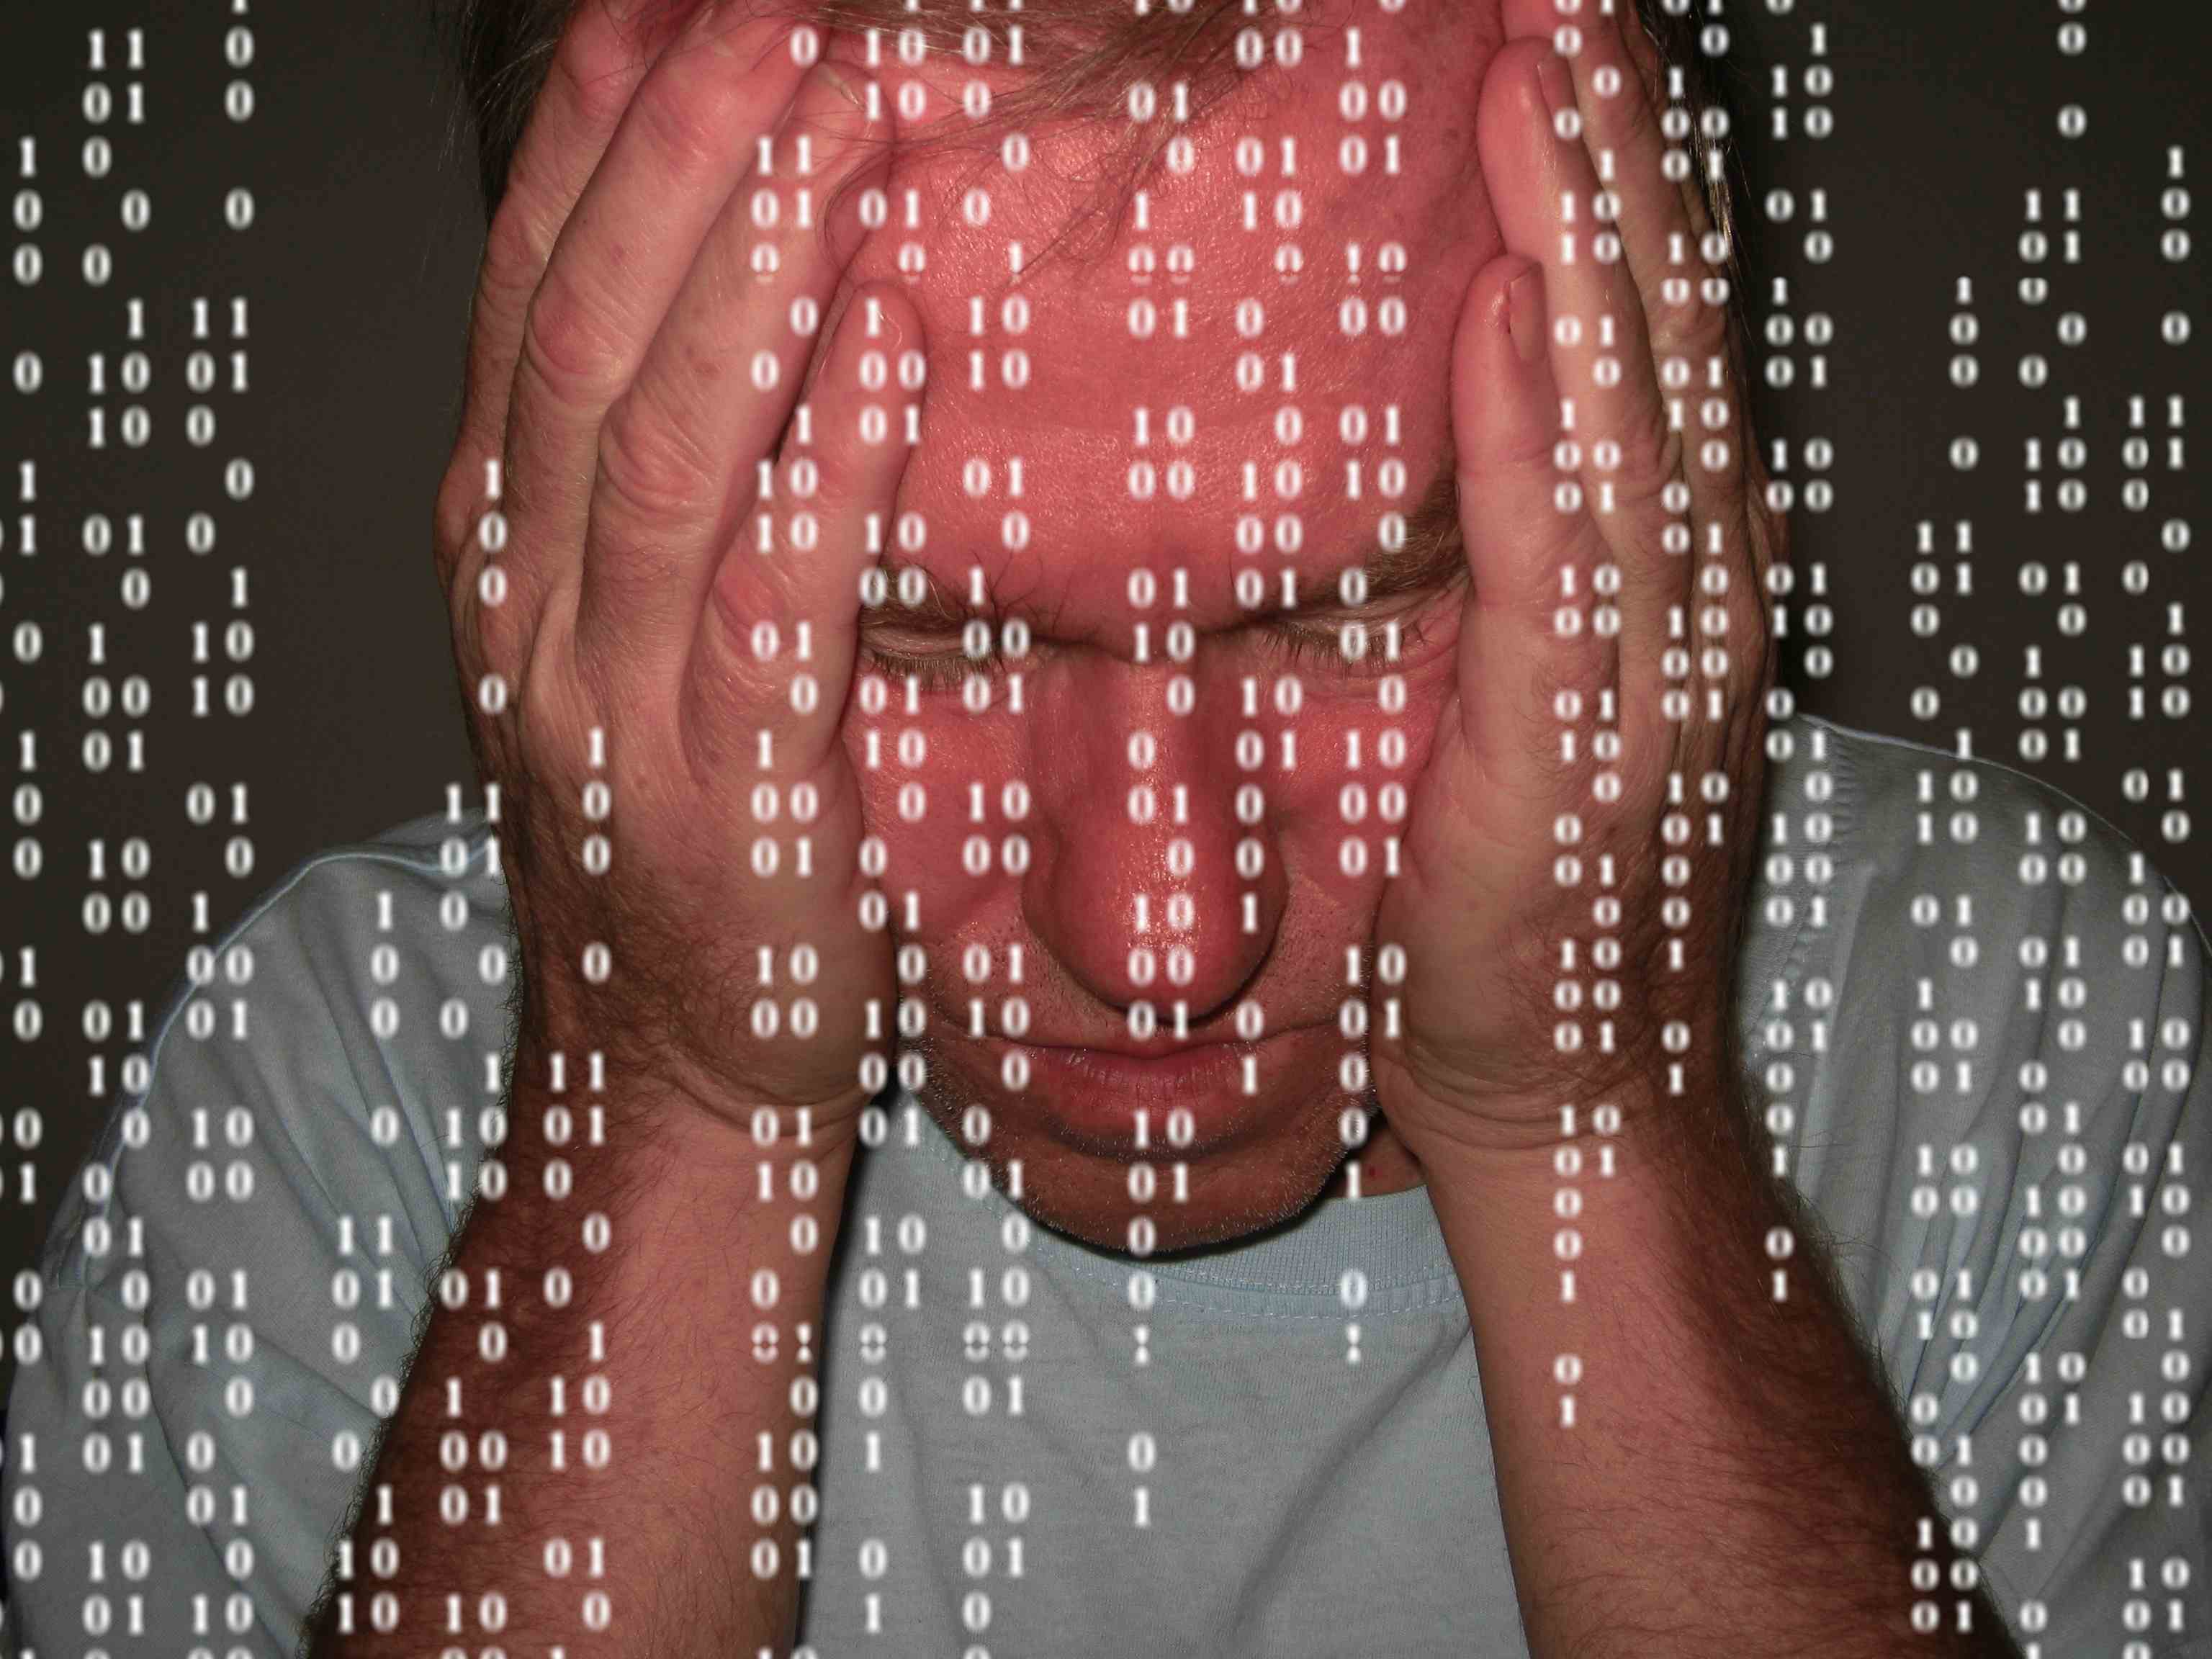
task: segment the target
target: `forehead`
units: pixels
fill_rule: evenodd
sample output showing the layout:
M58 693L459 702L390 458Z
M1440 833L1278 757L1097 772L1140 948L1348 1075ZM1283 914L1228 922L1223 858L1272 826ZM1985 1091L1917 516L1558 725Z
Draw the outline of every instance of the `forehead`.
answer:
M1446 368L1460 296L1475 269L1501 245L1474 159L1474 94L1493 46L1468 25L1469 6L1449 31L1362 9L1356 65L1344 27L1307 29L1301 63L1249 77L1175 133L1188 139L1144 165L1126 156L1129 123L1117 115L1030 126L1027 166L1009 172L996 130L973 142L900 151L890 179L891 220L861 247L851 278L901 283L923 316L929 381L919 445L910 457L897 505L927 524L927 547L900 557L964 598L981 573L997 601L1077 638L1126 620L1128 573L1186 571L1200 625L1231 618L1236 572L1294 566L1315 586L1371 552L1384 514L1413 511L1448 456ZM934 59L916 70L888 64L876 73L888 96L918 78L929 103L920 131L957 123L965 67Z

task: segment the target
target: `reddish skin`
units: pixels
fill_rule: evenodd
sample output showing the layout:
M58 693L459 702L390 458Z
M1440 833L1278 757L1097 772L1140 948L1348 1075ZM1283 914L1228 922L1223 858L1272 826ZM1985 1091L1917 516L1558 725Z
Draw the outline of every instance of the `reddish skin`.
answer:
M957 681L872 719L851 708L845 729L868 826L889 848L888 893L915 892L929 967L929 1109L957 1139L963 1107L992 1108L991 1164L1022 1161L1026 1207L1060 1230L1112 1249L1127 1242L1130 1150L1107 1152L1060 1121L1077 1093L1144 1085L1037 1072L1019 1097L998 1080L1002 1042L970 1038L967 999L984 995L994 1033L1009 947L1022 949L1031 1042L1139 1049L1127 1032L1130 947L1167 943L1159 915L1170 891L1193 897L1190 1042L1222 1041L1245 999L1266 1011L1258 1094L1241 1102L1225 1142L1188 1150L1188 1201L1147 1206L1161 1250L1230 1238L1291 1216L1342 1182L1338 1060L1361 1044L1338 1033L1346 947L1368 945L1384 889L1380 823L1368 817L1369 872L1354 879L1338 870L1346 734L1363 733L1365 783L1414 785L1451 688L1462 580L1386 607L1422 632L1404 654L1405 708L1386 717L1373 673L1346 672L1329 648L1287 662L1278 634L1238 607L1231 586L1240 568L1274 574L1293 561L1235 550L1243 464L1296 454L1305 466L1301 576L1319 586L1367 558L1382 504L1370 482L1383 459L1403 459L1409 508L1449 454L1448 364L1462 296L1502 244L1475 161L1473 114L1498 20L1487 11L1439 27L1401 17L1364 30L1364 82L1402 81L1411 108L1401 123L1340 121L1341 41L1316 34L1304 70L1243 88L1194 128L1200 161L1188 177L1150 173L1152 234L1124 218L1109 248L1089 234L1024 276L1032 321L1018 343L995 326L1010 240L1033 252L1053 240L1082 191L1027 180L1079 173L1101 146L1100 129L1032 130L1037 159L1018 180L976 152L900 156L893 191L919 190L922 227L882 230L860 247L850 277L898 283L897 245L909 235L928 250L927 274L903 285L924 319L931 362L927 413L896 503L927 518L929 545L914 562L964 599L974 565L1034 630L1021 714L964 709ZM1288 284L1273 270L1277 144L1297 139L1306 274ZM1364 298L1403 295L1409 323L1399 338L1340 331L1344 244L1365 250ZM1159 630L1178 616L1199 629L1194 714L1170 714ZM1172 454L1192 461L1200 483L1188 501L1132 501L1124 469L1141 455L1164 465ZM1360 1157L1366 1194L1418 1185L1421 1172L1383 1121ZM1124 310L1136 294L1190 301L1191 339L1133 341ZM1266 307L1267 389L1239 392L1235 306L1249 295ZM1021 392L969 391L969 349L1025 347L1033 376ZM1032 860L1025 876L963 872L965 840L1025 831ZM1127 250L1189 241L1198 254L1188 280L1131 285ZM1188 788L1191 823L1133 824L1122 802L1135 782ZM1248 832L1265 848L1257 933L1242 932L1235 848ZM1012 554L1000 544L1007 461L1020 457L1031 545ZM1366 181L1338 171L1337 141L1357 129L1375 150ZM959 191L980 180L993 194L987 229L958 224ZM1232 814L1235 791L1249 780L1266 791L1266 822L1248 831ZM1231 147L1245 132L1267 143L1268 164L1255 180L1237 174ZM1285 720L1264 700L1282 672L1302 678L1304 708ZM1171 404L1194 413L1194 441L1170 453L1159 429ZM1152 570L1163 597L1141 616L1127 602L1128 572ZM1339 410L1365 404L1371 435L1355 449L1338 441ZM991 981L972 988L960 975L963 951L979 942L994 952ZM1256 774L1238 769L1233 745L1244 729L1261 733L1268 760ZM997 811L1001 785L1022 779L1034 804L1019 826ZM1377 185L1382 134L1405 135L1402 175ZM1302 410L1305 438L1286 451L1271 429L1280 404ZM980 500L963 491L963 465L974 455L992 464L994 490ZM909 778L930 790L926 817L902 823L895 802ZM927 738L927 763L908 773L890 753L906 729ZM1141 777L1126 752L1133 729L1154 733L1158 758ZM1379 769L1374 748L1386 726L1404 732L1403 767ZM1376 249L1395 240L1407 251L1402 278L1375 272ZM1365 501L1346 499L1343 463L1358 457L1370 483ZM1238 229L1245 188L1261 190L1260 232ZM1260 676L1263 717L1243 718L1241 679ZM1154 661L1133 663L1134 623L1152 621ZM957 94L959 66L931 60L924 77ZM1296 730L1300 764L1285 773L1275 761L1282 732ZM1276 391L1279 353L1297 354L1297 394ZM1172 570L1188 572L1190 608L1167 609ZM1169 876L1170 842L1191 842L1192 874ZM972 293L995 325L981 342L968 333ZM1133 409L1152 409L1152 447L1133 447ZM1385 403L1399 407L1401 443L1378 441ZM1152 933L1139 939L1132 895L1152 895ZM984 785L989 821L969 823L969 783ZM882 732L883 764L865 765L870 729ZM1159 980L1150 991L1164 1018L1172 992ZM933 642L958 663L957 635ZM888 96L907 71L882 71Z
M1624 50L1601 28L1571 76L1549 42L1549 0L1505 0L1501 51L1468 40L1465 14L1396 69L1438 140L1378 207L1325 169L1308 210L1336 246L1405 240L1412 329L1349 344L1331 329L1339 289L1275 290L1270 353L1298 354L1321 411L1301 565L1324 577L1361 556L1373 508L1318 483L1334 465L1330 396L1396 398L1411 489L1442 453L1449 421L1466 584L1440 575L1405 674L1406 874L1334 873L1342 740L1378 723L1374 682L1323 676L1297 720L1306 764L1237 762L1241 677L1272 678L1268 633L1228 603L1232 483L1247 455L1273 458L1270 399L1223 388L1237 346L1131 349L1116 326L1115 266L1063 263L1030 289L1038 381L1002 404L963 396L964 295L994 289L1007 234L1042 244L1066 209L1012 191L997 237L947 236L926 280L898 274L900 231L833 273L787 224L781 294L754 286L744 219L711 215L750 143L743 134L782 106L784 69L742 33L688 37L608 135L629 86L600 73L603 31L580 24L532 128L495 230L438 547L464 667L519 675L514 717L478 723L485 769L510 789L514 905L527 963L519 1157L548 1130L547 1048L605 1042L630 1122L607 1158L583 1160L577 1193L617 1212L646 1249L591 1253L581 1308L607 1310L621 1371L607 1423L630 1450L607 1504L627 1542L617 1594L647 1617L635 1650L744 1651L790 1639L794 1586L715 1571L694 1548L776 1417L797 1351L779 1370L713 1362L749 1298L729 1261L773 1266L783 1318L817 1323L860 1097L857 1009L890 997L893 944L857 914L864 831L890 843L887 886L912 889L936 1034L930 1106L1003 1105L987 1051L948 1030L966 947L1027 956L1034 1042L1114 1042L1129 979L1133 890L1182 880L1196 907L1188 996L1200 1036L1218 1032L1232 1005L1265 1006L1289 1036L1260 1050L1265 1086L1236 1112L1201 1111L1188 1201L1159 1204L1156 1247L1231 1237L1297 1212L1337 1164L1339 963L1372 934L1404 945L1403 1039L1372 1057L1399 1144L1376 1149L1389 1184L1432 1177L1437 1218L1465 1297L1519 1602L1533 1652L1893 1651L1929 1497L1882 1389L1817 1269L1778 1301L1763 1242L1792 1213L1762 1176L1725 1062L1729 930L1757 842L1761 690L1772 660L1759 587L1779 535L1753 509L1750 450L1724 399L1668 422L1659 377L1702 364L1726 385L1725 337L1669 249L1696 245L1695 198L1663 182L1651 111L1616 95ZM854 515L896 505L928 514L927 558L956 595L1004 503L976 503L959 484L969 456L1021 456L1036 554L984 553L987 575L1035 622L1027 714L975 720L941 696L913 716L939 810L908 824L863 720L842 725L861 579ZM769 400L720 396L726 365L764 362L787 302L857 291L939 367L912 458L852 418L873 341L858 310L825 331L818 431L781 446L787 495L818 465L818 546L793 537L773 557L730 544L757 457L783 413ZM1070 1125L1117 1099L1188 1080L1189 1055L1066 1061L1000 1113L993 1158L1023 1161L1025 1203L1073 1232L1119 1243L1129 1212L1127 1153ZM487 1534L476 1555L435 1515L434 1447L452 1427L433 1378L476 1372L472 1316L441 1308L378 1463L404 1492L397 1525L416 1621L378 1650L419 1647L422 1625L511 1547ZM1571 1303L1547 1293L1557 1239L1535 1224L1560 1097L1620 1105L1622 1165L1581 1218L1590 1260L1607 1267ZM1187 572L1197 705L1187 720L1164 709L1167 670L1129 661L1131 568ZM1119 489L1129 405L1188 403L1203 490L1187 504L1139 507ZM1032 789L1035 864L1024 878L957 874L966 786ZM1162 193L1217 257L1189 290L1201 334L1273 276L1217 228L1240 185ZM753 949L803 942L819 952L822 1030L812 1043L760 1031L748 1014ZM528 1275L574 1214L559 1202L493 1205L463 1236L464 1269ZM476 1393L495 1411L572 1364L575 1314L525 1304L505 1387ZM1224 810L1245 779L1266 775L1264 927L1238 926ZM1546 959L1595 923L1606 1038L1562 1061L1552 1039L1576 969ZM603 878L574 872L585 732L604 722L615 856ZM476 470L504 434L512 592L475 577L495 550L471 547ZM1133 823L1117 811L1139 721L1158 741L1155 785L1188 792L1190 823ZM1617 161L1626 256L1568 258L1561 201L1590 202ZM819 808L770 830L745 762L763 732ZM575 1489L521 1459L507 1522L534 1538L574 1512ZM820 1236L745 1200L800 1153L821 1176L790 1194L830 1210ZM817 702L755 647L758 623L811 629ZM1328 108L1296 82L1268 137L1329 154ZM805 834L818 878L763 880L733 854ZM1554 1357L1587 1348L1585 1433L1560 1435ZM852 106L817 73L796 88L804 130L849 132ZM1946 1651L2012 1650L1985 1596ZM518 1598L515 1629L565 1628L564 1591ZM763 1107L813 1114L781 1152L755 1146ZM1697 781L1705 830L1668 823L1669 774ZM1617 688L1620 707L1596 730L1553 696ZM1553 879L1556 845L1605 860L1604 885ZM589 175L526 314L532 260ZM1581 630L1557 627L1568 597L1618 593ZM1693 561L1666 551L1668 518L1704 531ZM586 990L574 965L612 945L613 978ZM1481 100L1471 168L1465 126L1426 115ZM1558 468L1577 467L1584 511L1559 511ZM1683 1054L1687 1085L1666 1097L1662 1050ZM1654 872L1654 841L1706 846ZM1189 839L1187 877L1169 868L1175 827ZM669 1425L719 1422L732 1432L671 1437Z

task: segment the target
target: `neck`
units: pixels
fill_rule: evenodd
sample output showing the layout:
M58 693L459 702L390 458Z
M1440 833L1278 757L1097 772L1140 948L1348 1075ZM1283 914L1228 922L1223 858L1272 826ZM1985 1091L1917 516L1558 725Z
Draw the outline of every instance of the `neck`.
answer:
M1374 1127L1368 1140L1334 1176L1322 1194L1324 1200L1351 1197L1349 1173L1354 1161L1358 1165L1358 1191L1362 1196L1377 1196L1423 1185L1425 1178L1418 1163L1386 1119L1377 1115L1370 1118Z

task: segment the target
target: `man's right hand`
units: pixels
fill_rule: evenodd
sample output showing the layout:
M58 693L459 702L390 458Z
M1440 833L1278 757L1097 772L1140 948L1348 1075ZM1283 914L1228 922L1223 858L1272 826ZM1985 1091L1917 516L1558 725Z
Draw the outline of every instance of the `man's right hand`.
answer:
M760 1106L807 1109L816 1131L848 1129L867 1097L859 1077L870 1000L890 1018L890 936L860 923L860 801L837 734L855 653L859 576L886 535L908 443L900 364L921 365L921 319L896 289L866 288L823 329L860 230L860 195L886 164L889 118L859 106L864 75L810 61L812 33L769 20L733 24L711 6L660 38L639 39L623 4L579 6L534 111L489 236L472 315L463 424L436 506L436 544L481 772L501 787L507 872L524 962L526 1045L603 1054L627 1091L675 1093L741 1122Z

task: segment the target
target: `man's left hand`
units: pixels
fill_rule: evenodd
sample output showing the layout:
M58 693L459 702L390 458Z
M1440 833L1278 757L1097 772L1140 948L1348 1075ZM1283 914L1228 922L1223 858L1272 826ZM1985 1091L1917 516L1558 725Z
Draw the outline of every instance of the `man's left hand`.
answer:
M1759 492L1728 336L1724 264L1698 188L1662 173L1670 149L1650 89L1659 83L1656 51L1638 25L1583 11L1577 51L1559 56L1554 0L1508 0L1508 40L1488 71L1478 108L1481 167L1507 247L1472 283L1457 332L1451 373L1460 519L1470 577L1456 651L1456 682L1416 797L1403 873L1385 893L1376 939L1406 951L1403 979L1373 994L1401 999L1402 1036L1373 1044L1379 1100L1394 1128L1432 1173L1440 1160L1540 1165L1560 1140L1562 1104L1620 1102L1625 1111L1713 1110L1712 1064L1730 1023L1737 922L1756 851L1772 654L1764 593L1783 536ZM1674 1064L1706 1080L1696 1106L1665 1098Z

